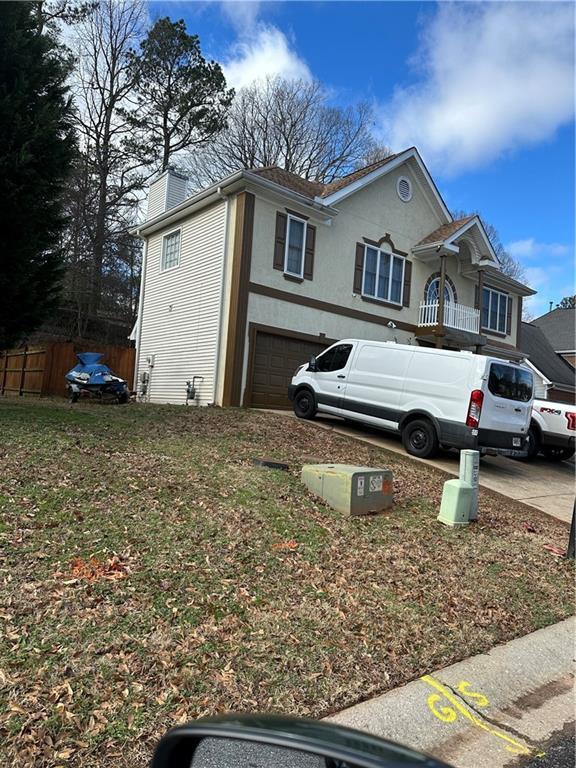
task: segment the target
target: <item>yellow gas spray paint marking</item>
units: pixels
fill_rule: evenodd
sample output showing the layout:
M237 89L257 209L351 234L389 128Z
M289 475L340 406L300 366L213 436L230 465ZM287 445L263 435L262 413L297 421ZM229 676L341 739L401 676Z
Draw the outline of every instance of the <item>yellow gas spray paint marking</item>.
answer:
M420 679L436 690L442 695L435 693L428 696L427 703L433 715L440 720L447 723L454 722L460 714L474 725L506 742L505 749L514 754L531 754L532 750L509 736L491 727L467 709L453 694L449 689L429 675L425 675ZM461 680L456 689L465 696L475 701L478 706L488 706L489 700L483 694L470 691L471 683ZM436 707L443 699L447 700L451 706Z

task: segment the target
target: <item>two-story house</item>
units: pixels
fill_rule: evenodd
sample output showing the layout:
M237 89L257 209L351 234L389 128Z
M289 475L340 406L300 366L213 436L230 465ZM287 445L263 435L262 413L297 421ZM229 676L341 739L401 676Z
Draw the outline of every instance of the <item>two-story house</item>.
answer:
M197 376L197 405L288 407L287 386L296 367L337 339L354 337L468 350L515 359L524 357L518 346L523 297L535 292L504 275L478 216L454 221L416 148L411 148L326 185L308 181L275 167L238 171L214 185L186 199L186 179L168 170L150 185L147 219L136 231L145 241L139 320L135 333L137 345L136 387L151 402L185 403L187 381Z

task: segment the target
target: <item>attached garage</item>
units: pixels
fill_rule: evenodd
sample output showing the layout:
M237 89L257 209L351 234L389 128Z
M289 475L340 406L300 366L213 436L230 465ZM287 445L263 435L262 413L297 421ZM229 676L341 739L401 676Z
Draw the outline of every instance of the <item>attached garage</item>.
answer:
M320 340L310 336L285 333L276 329L264 330L252 325L250 329L250 353L246 393L244 401L246 405L253 407L286 409L291 407L287 395L288 386L297 367L307 361L311 355L317 355L324 349L331 344L332 340Z

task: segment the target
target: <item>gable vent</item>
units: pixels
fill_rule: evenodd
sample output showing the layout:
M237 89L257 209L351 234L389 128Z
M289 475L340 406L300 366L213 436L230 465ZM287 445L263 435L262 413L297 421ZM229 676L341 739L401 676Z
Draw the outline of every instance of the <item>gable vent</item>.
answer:
M409 202L412 197L412 186L409 180L405 177L400 177L397 182L397 191L399 198L405 202Z

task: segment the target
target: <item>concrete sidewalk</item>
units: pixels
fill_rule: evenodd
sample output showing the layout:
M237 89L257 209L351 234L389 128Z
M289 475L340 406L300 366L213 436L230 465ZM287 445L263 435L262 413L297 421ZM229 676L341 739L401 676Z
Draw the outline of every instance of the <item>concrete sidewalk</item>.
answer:
M491 651L431 673L407 685L343 711L327 719L337 723L369 732L400 743L443 760L457 768L495 768L518 765L525 756L542 753L541 744L567 723L574 721L573 665L575 621L571 618L495 648Z

